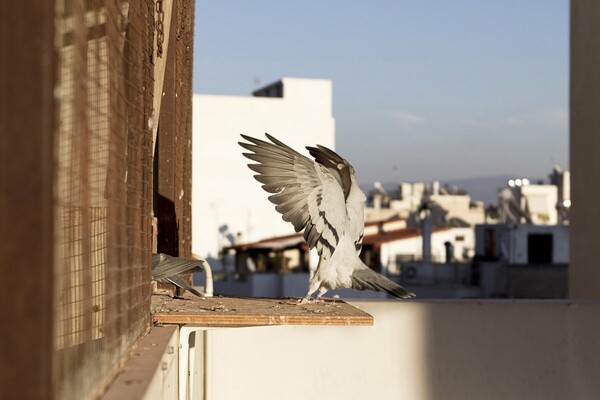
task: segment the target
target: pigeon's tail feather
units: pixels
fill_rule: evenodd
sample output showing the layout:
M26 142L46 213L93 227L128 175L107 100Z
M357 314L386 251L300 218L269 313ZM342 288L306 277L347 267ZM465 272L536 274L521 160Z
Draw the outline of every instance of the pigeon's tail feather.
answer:
M172 283L176 286L180 288L184 289L199 297L204 297L203 295L194 288L180 276L174 276L167 278L167 280Z
M389 279L377 273L369 268L363 268L361 269L355 270L351 276L352 284L352 288L360 290L371 290L381 292L385 292L397 298L401 298L403 299L415 297L415 295Z
M197 272L201 272L204 270L202 266L202 261L171 256L162 253L152 254L152 273L153 279L157 280L181 274L187 274Z
M183 279L181 275L204 271L201 260L186 259L167 255L162 253L152 254L152 279L164 283L170 282L178 287L189 291L200 298L204 296L196 290L187 282Z

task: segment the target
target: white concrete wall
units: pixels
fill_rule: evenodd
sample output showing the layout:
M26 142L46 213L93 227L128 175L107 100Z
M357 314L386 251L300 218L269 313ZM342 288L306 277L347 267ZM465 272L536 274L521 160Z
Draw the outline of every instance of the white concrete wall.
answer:
M169 325L165 326L155 326L143 337L137 342L135 347L119 374L101 397L102 400L117 400L132 399L155 400L178 400L178 387L179 369L178 348L180 335L178 326Z
M452 243L454 247L454 258L459 261L469 260L474 254L475 243L474 238L474 232L473 228L452 228L451 230L434 233L432 245L434 245L442 261L445 261L445 248L444 244L447 240ZM465 239L462 241L457 241L457 236L461 236Z
M431 195L430 200L436 203L448 213L446 218L459 218L473 226L477 224L482 224L485 220L485 215L484 204L481 202L475 202L475 206L471 209L472 198L468 195Z
M525 264L529 262L528 257L528 235L537 233L542 234L553 234L552 257L553 263L569 263L569 226L561 225L548 226L530 225L518 225L517 238L515 242L516 251L514 260L511 260L511 263Z
M554 185L526 185L515 189L520 191L520 196L521 196L527 199L528 208L533 222L535 224L555 225L558 221L558 216L556 207L558 200L558 188Z
M206 387L200 378L196 380L194 398L202 398L202 393L206 388L206 399L332 399L355 400L375 399L448 400L483 399L490 400L539 399L550 400L579 399L597 399L600 392L600 347L596 341L600 331L600 303L505 301L402 302L398 301L371 302L352 302L374 316L374 327L287 326L219 329L209 330L205 339L206 353L196 352L195 364L207 366Z
M205 257L215 257L221 246L227 244L218 231L219 226L227 224L233 234L240 232L244 241L253 241L264 238L293 232L292 225L283 221L267 198L268 194L261 189L260 183L253 178L254 173L246 166L251 161L242 156L243 149L237 143L241 133L263 138L266 131L297 150L305 153L304 146L319 144L335 149L335 122L332 116L332 84L327 80L283 78L284 98L240 96L193 95L193 122L192 221L192 252Z
M512 264L526 264L529 262L528 257L528 235L537 233L542 234L553 234L552 257L554 263L563 263L568 264L570 257L569 243L570 227L567 225L531 225L521 224L514 227L503 225L480 225L476 227L476 253L480 255L485 255L485 230L492 229L496 231L496 249L501 258L505 261Z

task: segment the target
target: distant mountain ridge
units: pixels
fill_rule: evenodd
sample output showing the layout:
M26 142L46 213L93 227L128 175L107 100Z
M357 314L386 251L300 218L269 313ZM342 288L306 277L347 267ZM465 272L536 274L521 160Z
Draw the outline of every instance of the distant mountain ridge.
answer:
M442 187L446 185L452 186L456 186L467 191L473 200L483 201L487 205L497 200L498 192L501 188L505 187L509 179L515 179L516 175L507 175L498 175L446 180L439 180ZM397 183L393 182L382 182L382 186L388 193L393 194L397 192ZM369 184L361 184L360 187L368 194L373 188L373 183ZM543 179L537 178L529 178L533 184ZM426 182L430 182L435 179L431 179Z
M493 176L488 176L467 178L454 180L449 180L447 183L451 185L455 185L467 191L473 200L483 201L487 205L497 201L498 194L499 190L505 187L510 179L514 179L516 175L495 175Z

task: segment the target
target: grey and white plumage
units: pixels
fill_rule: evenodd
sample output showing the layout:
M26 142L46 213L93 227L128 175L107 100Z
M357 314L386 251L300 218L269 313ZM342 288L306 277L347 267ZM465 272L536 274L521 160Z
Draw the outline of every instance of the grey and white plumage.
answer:
M199 297L203 297L203 295L191 286L181 275L204 271L201 261L170 256L163 253L156 254L152 254L152 279L164 283L171 283L178 287L186 290Z
M303 155L267 133L268 142L245 135L241 135L247 142L238 142L241 146L251 152L242 154L256 163L247 166L258 174L253 176L261 183L264 190L272 194L268 197L284 220L293 224L296 232L304 231L304 238L311 249L316 248L319 255L319 262L315 271L311 273L308 292L304 298L308 299L318 290L318 299L329 289L350 288L385 292L398 298L409 298L415 295L394 282L372 270L360 260L359 256L362 245L364 226L364 204L366 197L358 185L353 167L335 152L321 145L306 148L314 160Z

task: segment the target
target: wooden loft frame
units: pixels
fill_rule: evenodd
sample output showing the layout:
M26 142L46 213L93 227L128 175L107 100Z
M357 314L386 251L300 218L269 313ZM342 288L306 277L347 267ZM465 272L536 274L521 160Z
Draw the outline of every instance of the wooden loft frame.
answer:
M53 305L53 172L53 136L57 119L53 92L57 71L56 55L54 51L54 0L27 0L6 3L0 16L0 58L5 61L0 64L0 157L2 161L0 185L0 266L2 276L0 283L1 318L3 330L0 346L0 398L52 398Z
M0 186L0 231L2 238L0 245L1 266L3 277L0 281L3 333L0 343L0 398L51 398L55 397L54 378L54 324L55 314L54 271L55 223L54 219L55 143L58 121L58 107L55 88L58 80L59 56L55 47L57 1L26 0L6 4L0 16L0 57L11 62L0 63L0 155L2 159ZM173 4L172 23L174 34L169 36L172 50L166 58L164 74L165 86L157 138L162 144L158 147L156 194L160 198L157 215L159 226L158 245L162 252L189 257L191 250L191 100L194 2L190 0L178 0ZM177 240L170 240L174 233Z
M154 210L158 225L157 240L157 251L174 256L191 257L191 184L192 102L192 79L194 18L193 1L179 1L170 10L165 1L165 18L170 17L170 23L165 23L165 40L161 57L155 56L155 101L155 112L158 116L155 122L157 131L155 155L154 200Z

